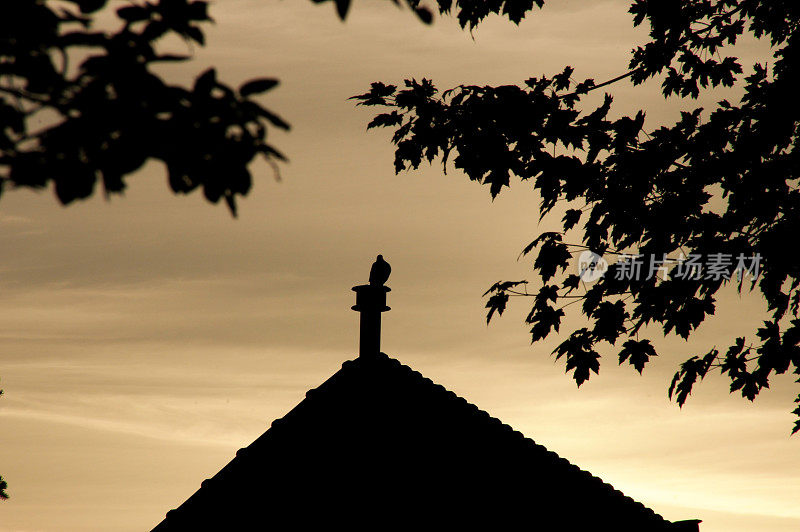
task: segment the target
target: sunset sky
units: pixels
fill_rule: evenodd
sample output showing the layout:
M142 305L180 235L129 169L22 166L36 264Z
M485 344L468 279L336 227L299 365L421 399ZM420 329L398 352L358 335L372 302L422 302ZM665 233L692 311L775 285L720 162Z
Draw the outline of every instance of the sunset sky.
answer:
M194 60L162 70L166 78L182 84L212 64L231 86L259 76L278 77L282 83L261 101L293 125L289 133L273 131L271 142L290 157L278 181L267 163L253 164L254 187L234 220L223 206L209 205L199 193L178 197L169 192L163 166L151 162L130 179L126 195L106 200L101 194L63 209L52 192L10 191L0 200L0 401L0 473L9 482L11 499L0 504L1 531L148 531L234 456L357 352L358 327L351 287L364 282L378 252L392 264L390 312L384 315L382 350L672 520L702 519L701 532L798 531L800 523L800 435L790 438L795 387L790 376L775 379L753 404L729 392L726 379L711 374L681 410L667 399L666 388L679 362L754 331L766 307L758 297L725 289L719 296L718 312L686 342L653 328L645 332L662 354L639 376L631 367L617 367L614 349L605 350L600 373L579 389L550 354L560 337L532 345L524 321L531 301L515 300L505 315L487 327L481 295L495 280L533 278L532 259L516 259L525 244L560 221L558 212L540 223L533 184L515 182L492 203L488 190L437 164L394 176L389 131L364 131L372 113L348 100L376 81L399 84L406 78L432 78L441 90L460 84L520 84L530 76L551 75L571 64L577 79L607 80L625 71L631 48L647 36L632 27L626 1L554 1L519 25L493 17L471 34L446 17L427 27L388 1L357 1L343 24L330 4L317 5L307 0L219 0L212 4L206 47L194 49ZM735 91L716 91L702 101L662 100L657 80L641 87L611 86L616 114L647 109L647 130L674 118L679 110L736 97ZM765 44L746 41L739 52L745 69L769 51ZM581 315L568 314L560 338L582 323Z

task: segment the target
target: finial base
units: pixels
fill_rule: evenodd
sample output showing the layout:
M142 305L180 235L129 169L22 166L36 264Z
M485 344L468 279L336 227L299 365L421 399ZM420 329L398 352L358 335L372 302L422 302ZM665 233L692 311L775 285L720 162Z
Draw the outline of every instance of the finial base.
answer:
M356 292L356 305L352 306L352 310L360 312L378 311L383 312L391 310L386 304L386 295L392 289L383 285L376 285L366 284L352 287L352 290Z
M356 292L356 304L350 308L360 313L360 328L359 353L360 357L377 355L380 351L381 323L381 313L391 310L386 304L386 295L391 289L383 285L366 284L353 287L352 290Z

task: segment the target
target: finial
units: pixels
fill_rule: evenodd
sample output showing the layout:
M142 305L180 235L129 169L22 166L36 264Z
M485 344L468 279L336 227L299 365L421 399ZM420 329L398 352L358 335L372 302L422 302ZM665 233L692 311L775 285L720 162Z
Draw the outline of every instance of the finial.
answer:
M360 327L359 356L377 355L380 351L381 319L381 313L390 310L386 303L386 295L391 289L385 285L391 271L390 265L383 259L382 255L378 255L370 270L369 284L355 286L351 289L356 292L356 304L351 308L360 313Z

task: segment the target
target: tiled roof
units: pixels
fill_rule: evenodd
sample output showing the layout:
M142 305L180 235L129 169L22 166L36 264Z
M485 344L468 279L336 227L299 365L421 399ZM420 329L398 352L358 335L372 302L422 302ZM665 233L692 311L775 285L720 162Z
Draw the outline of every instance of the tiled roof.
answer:
M322 385L307 392L305 399L249 446L238 451L235 458L176 509L169 512L153 532L200 530L279 530L338 525L357 530L396 529L515 528L534 530L697 531L697 521L669 522L645 506L550 451L412 369L382 353L348 362Z

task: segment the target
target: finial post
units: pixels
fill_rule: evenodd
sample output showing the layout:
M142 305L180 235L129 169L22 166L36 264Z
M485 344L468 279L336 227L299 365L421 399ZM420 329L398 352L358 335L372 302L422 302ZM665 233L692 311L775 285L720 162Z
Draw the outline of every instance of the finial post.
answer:
M350 308L360 313L359 357L377 355L380 351L381 323L381 313L391 309L386 304L386 295L391 289L383 285L366 284L352 287L352 290L356 292L356 304Z
M360 313L360 328L359 357L373 356L380 353L381 319L381 313L390 310L386 303L386 295L391 289L385 285L391 272L391 266L384 260L382 255L378 255L370 270L369 284L355 286L351 289L356 292L356 305L351 308Z

